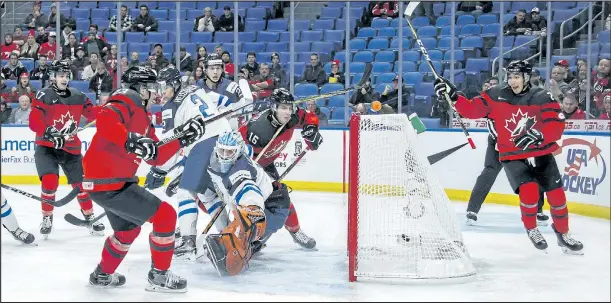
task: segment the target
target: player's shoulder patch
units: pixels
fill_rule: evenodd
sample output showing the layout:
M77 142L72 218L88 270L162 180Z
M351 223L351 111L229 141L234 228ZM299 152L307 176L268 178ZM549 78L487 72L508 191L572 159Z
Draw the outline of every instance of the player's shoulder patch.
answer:
M533 104L541 105L549 103L553 103L558 102L550 91L543 88L537 87L533 87L532 89L531 87L532 93L532 99Z
M235 93L238 88L239 90L239 86L236 82L230 81L228 81L228 84L226 90L227 91L231 93Z

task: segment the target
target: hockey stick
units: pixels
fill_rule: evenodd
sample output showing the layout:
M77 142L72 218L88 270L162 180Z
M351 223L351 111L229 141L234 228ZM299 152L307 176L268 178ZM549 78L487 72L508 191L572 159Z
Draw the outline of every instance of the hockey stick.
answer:
M0 184L1 187L27 197L38 201L44 203L51 205L55 207L61 207L65 205L74 199L78 195L80 188L76 187L71 190L66 197L56 201L47 200L38 196L29 193L20 189L3 184Z
M91 221L87 221L79 218L69 213L65 214L64 219L69 223L73 225L83 227L87 227L92 224L98 221L102 218L106 216L106 212L103 212L92 220ZM181 165L181 161L179 161L171 167L168 171L168 173L170 172Z
M437 153L431 155L427 157L428 161L429 161L430 165L432 165L447 157L448 156L468 144L469 143L464 143L462 144L457 146Z
M293 162L280 176L278 180L279 181L285 178L288 174L301 160L310 149L308 147L300 153L296 159Z
M407 17L406 19L409 27L421 51L435 78L436 79L440 78L439 74L436 71L428 53L421 40L418 36L416 31L411 22ZM451 101L448 94L443 94L450 107L454 109L454 113L461 127L463 132L467 139L472 149L475 149L476 147L468 131L465 126L459 113L455 110L454 106ZM416 1L411 1L408 5L404 13L408 17L411 17L413 12L420 2Z
M299 104L305 102L328 98L333 96L342 95L347 93L351 91L360 89L369 81L371 81L370 77L371 77L373 67L371 63L366 63L365 69L363 75L358 84L355 85L355 87L328 93L319 95L312 96L301 99L294 101L295 104Z

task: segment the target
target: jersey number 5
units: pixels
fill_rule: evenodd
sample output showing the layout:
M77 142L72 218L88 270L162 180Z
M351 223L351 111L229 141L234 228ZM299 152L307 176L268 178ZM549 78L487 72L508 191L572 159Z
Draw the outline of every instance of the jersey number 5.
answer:
M214 115L208 112L208 106L206 102L197 95L196 94L192 94L191 97L191 102L193 102L195 104L200 104L199 109L204 118L208 118Z

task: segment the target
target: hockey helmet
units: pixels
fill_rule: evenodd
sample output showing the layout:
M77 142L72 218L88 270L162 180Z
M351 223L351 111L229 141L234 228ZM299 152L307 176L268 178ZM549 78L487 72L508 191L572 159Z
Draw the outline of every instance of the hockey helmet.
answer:
M156 84L157 78L157 73L152 67L148 66L132 66L127 69L122 76L121 80L126 86L139 92L141 86L146 86L147 90L154 92L157 92Z
M66 73L68 76L70 80L71 78L71 68L70 64L67 60L63 59L65 60L57 60L52 63L50 69L51 74L52 72L52 78L55 78L56 73Z
M218 54L214 53L210 54L210 56L209 54L204 62L204 72L206 76L207 80L208 79L214 83L218 83L224 76L224 64L221 58ZM215 80L209 73L209 67L213 67L216 66L220 67L221 72L218 76L217 74L218 79Z
M181 83L182 77L179 71L175 68L170 66L164 68L159 71L157 78L158 90L159 90L158 95L164 95L166 87L172 87L174 90L174 95L180 90L182 82Z
M272 101L276 104L293 104L295 100L293 96L290 92L290 91L285 88L277 88L272 92L271 97Z
M219 168L221 173L227 173L233 165L240 155L244 149L244 143L241 135L236 131L231 131L221 134L218 138L215 147L215 154L217 159L219 163Z

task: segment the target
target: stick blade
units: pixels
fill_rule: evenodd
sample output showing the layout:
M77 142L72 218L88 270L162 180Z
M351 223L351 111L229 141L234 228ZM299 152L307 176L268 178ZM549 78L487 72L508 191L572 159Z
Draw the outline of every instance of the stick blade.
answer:
M464 143L462 144L457 146L437 153L429 156L427 158L430 164L432 165L440 161L453 153L458 150L470 143Z
M416 8L420 3L419 1L410 1L407 6L404 12L405 15L409 17L411 17L413 13Z
M367 81L370 81L371 76L373 67L371 63L366 63L365 69L362 77L358 84L358 87L362 87Z

